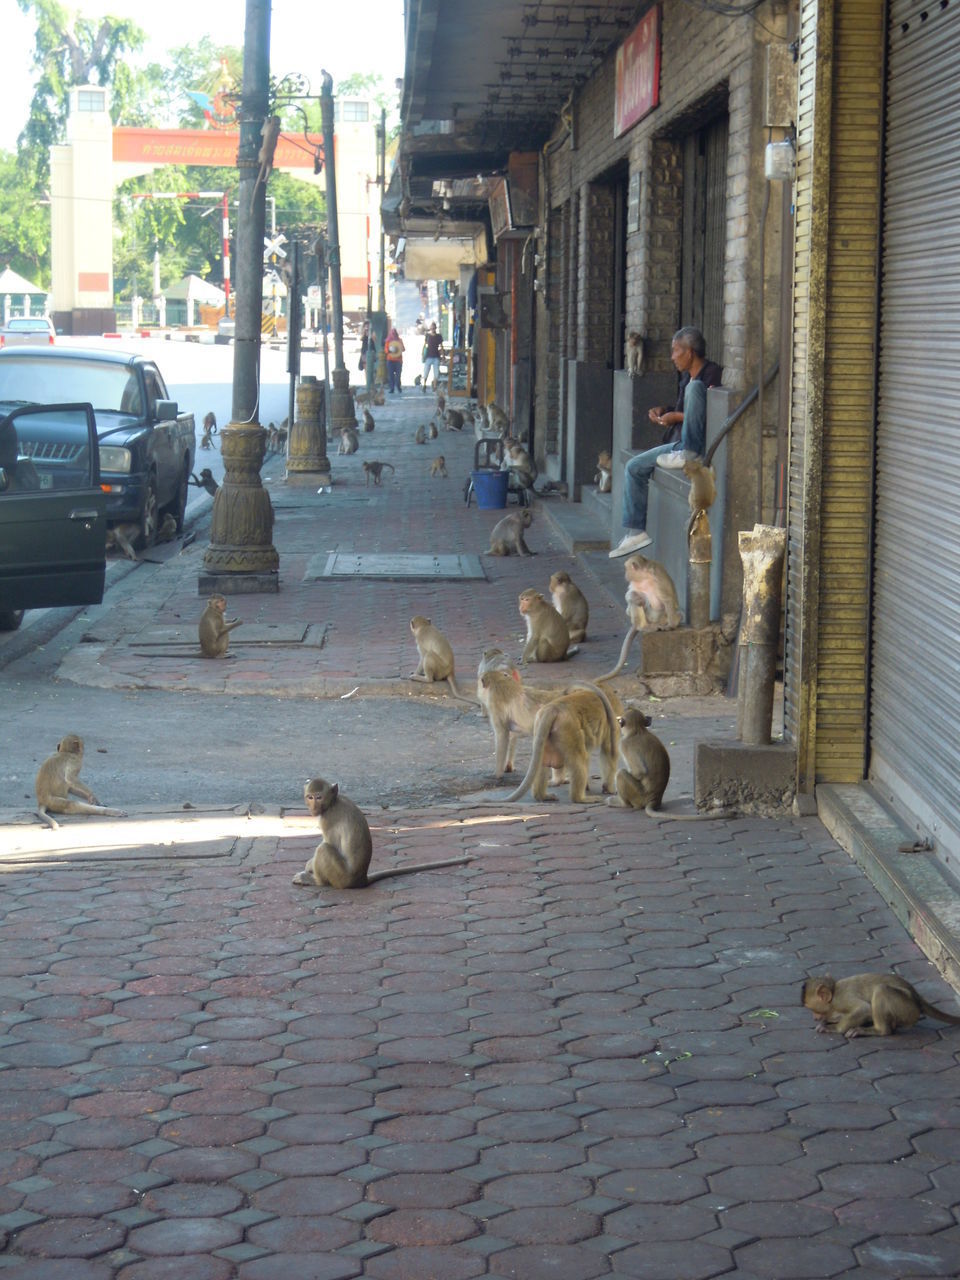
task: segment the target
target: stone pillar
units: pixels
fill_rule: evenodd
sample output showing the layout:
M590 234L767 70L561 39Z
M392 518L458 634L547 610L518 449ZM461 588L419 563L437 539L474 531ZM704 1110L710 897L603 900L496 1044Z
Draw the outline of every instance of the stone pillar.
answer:
M287 478L288 482L302 476L317 484L325 485L330 483L330 464L326 451L325 385L312 376L304 375L297 386L297 420L290 426L288 439Z

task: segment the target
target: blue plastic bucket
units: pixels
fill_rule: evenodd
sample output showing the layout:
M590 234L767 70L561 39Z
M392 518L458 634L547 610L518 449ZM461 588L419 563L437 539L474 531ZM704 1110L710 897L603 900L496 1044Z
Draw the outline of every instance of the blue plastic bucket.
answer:
M471 477L477 500L477 504L480 509L497 509L506 508L509 473L504 470L483 469L471 471Z

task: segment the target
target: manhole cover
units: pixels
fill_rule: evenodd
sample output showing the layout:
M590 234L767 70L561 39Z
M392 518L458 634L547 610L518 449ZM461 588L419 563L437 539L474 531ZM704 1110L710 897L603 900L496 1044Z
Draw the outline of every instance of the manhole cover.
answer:
M345 553L336 552L325 555L321 553L311 558L304 576L305 580L327 577L344 578L371 578L433 581L440 580L487 580L480 556L469 554L397 553Z
M308 647L322 647L326 629L325 625L289 624L246 624L232 632L230 638L230 648L257 645L302 645ZM127 639L127 644L148 650L153 647L183 647L195 649L198 645L196 624L179 626L146 628L138 634Z

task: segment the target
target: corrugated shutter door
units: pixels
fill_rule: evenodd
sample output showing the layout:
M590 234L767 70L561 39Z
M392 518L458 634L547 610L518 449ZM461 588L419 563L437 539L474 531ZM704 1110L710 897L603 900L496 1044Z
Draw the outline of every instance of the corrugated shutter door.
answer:
M871 709L871 776L904 810L937 834L946 854L960 854L960 5L893 0L890 9L877 448Z

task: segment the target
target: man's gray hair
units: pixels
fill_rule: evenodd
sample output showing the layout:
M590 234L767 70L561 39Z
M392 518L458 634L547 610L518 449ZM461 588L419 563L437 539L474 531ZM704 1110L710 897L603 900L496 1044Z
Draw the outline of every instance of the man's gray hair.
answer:
M706 351L706 346L704 337L701 331L693 326L683 326L673 336L672 342L680 344L692 352L694 356L705 359Z

